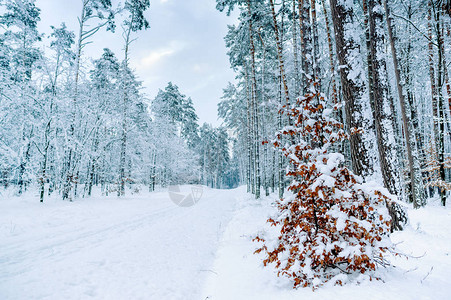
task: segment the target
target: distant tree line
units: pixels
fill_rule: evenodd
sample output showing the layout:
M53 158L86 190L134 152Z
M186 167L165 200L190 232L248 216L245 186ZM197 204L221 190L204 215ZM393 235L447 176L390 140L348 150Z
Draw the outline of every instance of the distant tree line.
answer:
M138 32L150 28L145 13L150 5L149 0L127 0L119 7L114 8L110 0L80 0L81 13L78 17L79 31L75 33L69 30L63 22L60 26L52 26L50 35L46 36L37 30L41 12L33 0L0 0L0 35L0 183L6 188L11 185L19 196L32 185L38 185L40 201L53 192L59 193L63 199L73 200L78 197L91 196L93 186L100 186L103 194L107 195L113 193L121 196L125 194L127 186L133 189L135 184L148 185L150 190L154 190L156 186L180 183L203 183L215 187L231 187L237 185L238 181L225 178L233 178L229 147L231 141L224 128L213 128L206 125L199 129L192 100L181 94L177 86L171 83L150 103L142 92L142 85L130 67L130 51ZM84 55L84 49L94 42L99 33L106 30L123 36L123 51L120 58L109 49L104 49L101 57L92 60ZM122 21L117 27L117 19Z

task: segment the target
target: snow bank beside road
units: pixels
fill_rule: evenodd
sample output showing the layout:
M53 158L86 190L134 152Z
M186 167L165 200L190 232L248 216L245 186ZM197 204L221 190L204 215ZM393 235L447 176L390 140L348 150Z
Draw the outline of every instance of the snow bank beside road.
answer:
M252 254L257 247L257 243L251 241L263 228L267 218L274 215L277 210L270 205L276 198L267 197L257 201L250 196L243 196L235 214L226 229L213 267L215 274L211 274L206 282L201 299L217 300L237 299L286 300L299 299L320 300L329 299L342 300L363 299L397 300L428 299L451 299L451 209L440 207L438 203L416 210L409 210L410 225L403 231L392 234L392 241L398 244L399 251L413 257L407 259L398 257L390 259L395 267L378 271L383 281L370 281L365 278L359 284L355 283L342 286L323 286L314 292L309 288L292 289L292 282L285 278L278 278L271 267L262 267L262 256Z

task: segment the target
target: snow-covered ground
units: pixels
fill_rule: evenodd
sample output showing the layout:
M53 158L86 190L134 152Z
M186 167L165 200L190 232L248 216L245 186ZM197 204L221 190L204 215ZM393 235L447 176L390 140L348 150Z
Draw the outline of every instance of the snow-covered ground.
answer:
M202 197L198 203L190 207L179 207L172 202L167 191L129 195L124 198L95 196L70 203L53 197L43 204L37 202L37 196L31 193L20 198L14 197L3 191L0 197L0 299L169 299L350 299L451 299L451 209L434 204L419 210L409 210L410 224L405 231L393 234L392 238L399 250L413 257L391 259L395 267L378 271L383 281L364 281L343 286L324 286L313 292L310 288L293 290L291 282L284 278L277 278L272 268L262 268L261 256L252 254L258 245L250 240L264 228L267 217L275 212L271 204L275 199L271 197L255 200L245 193L244 186L234 190L215 190L204 187ZM191 187L184 187L187 192Z
M52 199L43 204L39 203L36 195L28 194L20 199L8 196L7 191L0 195L0 300L37 299L199 299L202 286L214 260L217 247L227 223L231 219L235 204L235 197L241 190L216 190L204 188L202 197L196 205L189 207L177 207L169 198L167 191L130 195L120 200L116 196L96 197L70 202Z
M398 244L398 251L410 256L410 259L396 257L391 260L395 268L378 270L381 281L370 281L366 279L343 286L324 286L314 291L310 288L292 289L292 283L285 278L277 278L273 268L262 266L262 256L252 254L257 247L256 243L251 241L253 237L263 230L262 226L268 217L274 214L276 210L270 207L275 197L267 197L261 200L255 200L248 196L242 196L239 202L233 218L226 229L219 247L213 269L215 273L210 274L203 291L201 299L279 299L322 299L379 299L384 300L397 299L451 299L451 209L440 207L438 201L425 208L417 210L409 210L410 224L404 231L392 234L392 241Z

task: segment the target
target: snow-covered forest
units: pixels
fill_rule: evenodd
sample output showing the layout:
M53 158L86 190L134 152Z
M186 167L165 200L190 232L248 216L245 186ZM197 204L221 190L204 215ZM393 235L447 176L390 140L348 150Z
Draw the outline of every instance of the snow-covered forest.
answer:
M295 298L380 299L448 299L451 282L451 232L447 229L451 224L451 69L451 1L443 0L207 0L217 11L231 19L224 40L227 56L236 79L225 85L216 112L221 125L200 124L195 100L172 80L149 97L144 83L131 64L137 39L152 29L152 0L72 0L80 4L76 24L55 24L46 32L40 32L41 12L38 0L0 0L0 299L291 299ZM102 35L119 35L122 44L118 52L102 46ZM174 200L174 194L188 196L195 200L188 208ZM89 57L87 49L94 46L103 48L100 57Z
M273 1L218 1L218 9L228 12L236 6L240 13L239 23L230 27L226 38L231 64L237 74L237 82L228 86L224 91L223 101L219 106L219 113L229 128L235 128L241 153L248 153L240 160L249 190L259 198L261 186L266 194L277 189L280 197L292 178L284 173L291 158L272 146L276 132L287 132L290 137L282 140L281 147L293 152L289 147L298 143L294 114L301 97L318 94L316 98L324 98L321 110L332 109L334 119L343 124L345 133L349 136L332 150L344 155L343 163L351 168L356 175L379 180L390 193L417 207L424 205L426 198L438 192L444 206L450 187L450 122L451 94L449 78L450 34L449 1L332 1L328 3L313 1L282 1L276 5ZM261 141L268 141L270 145L262 145ZM301 132L306 125L299 125Z
M236 186L238 182L231 169L228 145L230 141L224 128L212 128L207 125L199 126L192 100L181 92L177 86L171 82L159 92L155 99L147 99L141 90L141 83L129 66L129 53L133 47L137 32L148 29L149 23L145 16L150 1L127 1L121 6L114 6L111 1L95 0L85 0L79 17L79 32L75 33L68 30L64 23L53 26L51 34L47 36L37 31L37 24L40 20L40 10L33 1L2 1L1 31L1 141L0 152L1 184L5 187L14 186L19 196L31 185L38 183L41 189L40 200L44 201L46 194L57 193L64 199L73 200L77 198L90 196L93 185L101 187L104 194L115 193L124 196L126 188L138 184L147 185L151 191L158 185L164 186L170 183L200 183L219 188ZM97 36L109 32L123 36L123 53L114 53L106 47L100 58L90 58L84 57L84 49L94 43Z

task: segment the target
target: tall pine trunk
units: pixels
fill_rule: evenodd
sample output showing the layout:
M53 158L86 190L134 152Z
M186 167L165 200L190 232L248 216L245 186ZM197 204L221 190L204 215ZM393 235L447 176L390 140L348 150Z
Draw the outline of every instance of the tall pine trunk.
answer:
M307 94L312 80L311 76L313 73L313 69L312 62L310 58L313 55L312 50L312 42L310 20L310 9L309 0L299 0L298 5L298 9L300 17L299 23L301 35L301 42L302 64L302 81L301 79L303 89L302 90L303 95Z
M311 23L312 31L313 49L312 53L313 61L313 75L314 81L318 84L318 88L322 87L321 86L321 75L320 71L319 54L319 44L318 27L317 23L316 4L316 0L310 0L311 4Z
M385 45L384 40L383 9L381 0L368 0L368 12L370 33L370 44L372 75L370 87L372 90L374 104L373 107L375 119L375 125L380 165L383 179L385 187L393 194L399 196L400 192L399 187L399 175L397 171L398 162L396 158L395 143L395 134L393 126L393 112L390 106L391 96L389 92L386 64L384 54Z
M332 34L331 35L330 24L328 14L325 3L323 3L323 10L325 21L325 27L327 36L328 46L329 61L330 65L331 79L332 91L331 96L333 104L338 104L337 87L335 77L335 65L333 53ZM343 117L340 109L337 113L339 122L343 124Z
M438 47L437 46L438 56L438 67L437 82L438 110L438 134L439 132L438 139L437 150L438 154L439 176L442 185L440 188L441 201L443 206L447 205L446 204L446 190L444 185L446 181L445 172L445 109L443 93L444 79L443 69L445 53L443 51L445 47L442 47L443 41L441 26L441 7L438 5L435 10L436 39Z
M292 28L293 49L294 67L294 76L295 86L294 84L295 95L299 94L300 92L299 88L300 84L299 73L298 49L297 33L296 26L297 28L296 15L296 4L298 0L293 0L292 3L292 23L293 21Z
M337 58L340 66L344 66L339 69L344 102L345 102L346 122L348 126L350 141L351 160L353 172L359 175L364 176L371 175L373 172L368 148L363 139L364 117L362 113L364 107L363 105L365 89L365 85L363 79L363 70L353 69L353 59L360 58L360 48L358 42L353 39L354 35L349 31L354 30L352 26L354 17L353 12L353 7L346 5L344 0L330 0L330 4L335 36Z
M423 204L422 195L422 189L421 182L418 182L418 175L414 165L414 159L412 149L415 145L412 139L410 127L410 121L407 116L406 107L406 103L404 95L397 53L395 42L396 36L395 38L394 27L387 2L387 0L384 0L384 5L387 23L387 27L390 41L393 62L397 87L403 125L406 149L408 161L410 188L410 198L415 208L419 208Z
M251 4L250 0L247 0L247 9L249 17L249 38L250 42L251 64L251 100L253 111L253 125L254 139L253 139L255 154L255 192L255 196L258 200L260 197L261 177L260 172L260 163L259 130L258 111L257 90L257 86L255 64L255 49L253 33L253 28Z

